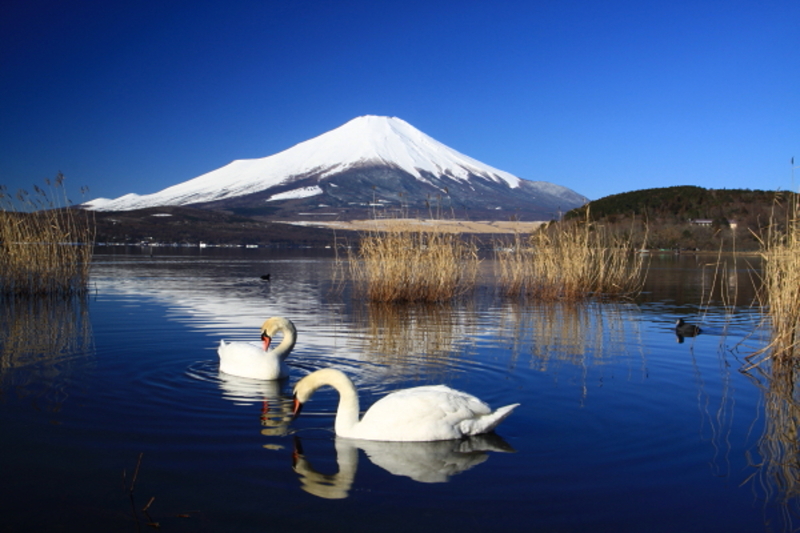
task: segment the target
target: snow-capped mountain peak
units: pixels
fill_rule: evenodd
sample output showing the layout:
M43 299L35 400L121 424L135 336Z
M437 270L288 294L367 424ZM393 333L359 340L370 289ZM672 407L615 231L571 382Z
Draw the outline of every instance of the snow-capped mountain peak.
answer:
M366 162L380 162L396 166L419 179L425 179L421 171L426 171L434 175L445 174L449 169L451 177L464 180L475 174L504 180L512 187L518 187L520 179L515 176L487 165L458 152L418 130L405 121L396 117L362 116L350 121L339 128L307 142L318 151L321 145L323 151L313 153L320 156L322 161L340 161L340 167L345 167ZM307 143L301 143L298 148Z
M242 197L249 197L248 205L303 199L318 195L331 194L334 188L341 187L340 193L348 186L340 178L366 168L383 169L380 188L372 184L372 189L381 188L386 194L388 188L403 182L402 188L407 194L428 195L462 187L475 191L474 180L479 179L494 192L516 190L525 185L528 195L532 186L545 193L547 182L530 182L466 156L425 134L400 118L376 116L360 116L339 127L273 155L258 159L236 160L218 169L152 194L140 195L131 193L113 200L99 198L83 205L87 208L106 211L125 210L171 205L215 205L220 203L243 205ZM340 205L357 203L353 198L345 199L341 194L332 194ZM553 184L563 193L583 198L568 189ZM359 176L361 186L372 178ZM394 176L393 180L386 180L387 171ZM574 197L564 204L577 202Z

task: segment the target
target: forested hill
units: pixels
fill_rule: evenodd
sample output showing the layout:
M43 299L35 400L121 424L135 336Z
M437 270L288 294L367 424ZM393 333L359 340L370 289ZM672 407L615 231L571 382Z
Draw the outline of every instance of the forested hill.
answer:
M633 219L647 225L651 242L655 247L678 248L705 248L719 246L719 240L732 236L731 232L735 231L737 237L745 248L757 241L753 236L754 231L757 235L773 220L780 225L787 220L786 208L796 196L792 192L739 189L706 189L694 186L676 186L672 187L639 190L605 197L566 213L565 219L584 219L588 208L591 220L611 225L630 224Z

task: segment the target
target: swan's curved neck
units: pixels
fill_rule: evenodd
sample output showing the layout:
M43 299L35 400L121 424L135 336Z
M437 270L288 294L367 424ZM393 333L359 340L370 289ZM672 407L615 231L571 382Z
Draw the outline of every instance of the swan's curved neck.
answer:
M273 317L264 322L262 326L262 334L267 335L271 338L274 334L278 332L282 333L282 339L280 343L269 352L278 358L282 361L289 355L296 343L297 332L293 324L287 319L280 317Z
M359 421L359 399L355 387L350 379L343 373L334 369L324 369L309 375L306 379L310 379L309 388L309 394L324 385L328 385L336 389L340 396L335 423L335 431L338 436L349 436Z
M349 388L343 390L337 387L340 396L335 423L335 434L342 436L349 436L359 421L359 414L360 410L359 399L356 390L348 378Z
M296 336L293 331L288 330L284 330L284 334L281 342L276 347L271 350L278 358L282 360L286 358L292 350L295 345L296 341Z

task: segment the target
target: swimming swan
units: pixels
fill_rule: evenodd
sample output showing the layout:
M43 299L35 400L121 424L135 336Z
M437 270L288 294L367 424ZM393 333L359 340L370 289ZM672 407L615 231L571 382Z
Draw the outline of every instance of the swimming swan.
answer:
M336 389L340 396L335 422L335 434L340 437L379 441L398 441L417 442L459 439L463 437L490 432L520 404L507 405L492 412L489 406L474 396L442 385L417 387L396 391L380 399L359 419L359 398L352 382L343 372L333 369L324 369L309 374L298 382L294 389L294 416L299 415L303 405L319 387L329 385Z
M238 342L227 343L221 339L218 351L220 362L220 371L227 374L254 379L271 380L280 379L288 376L289 370L284 361L295 345L297 332L293 323L284 317L274 317L265 321L261 328L261 338L263 342L263 348L250 343ZM269 351L272 338L278 332L284 333L280 345Z

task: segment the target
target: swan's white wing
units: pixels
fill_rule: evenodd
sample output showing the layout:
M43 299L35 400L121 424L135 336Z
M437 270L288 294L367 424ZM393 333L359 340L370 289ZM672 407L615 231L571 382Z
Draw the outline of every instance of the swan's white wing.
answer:
M500 419L495 421L489 406L474 396L441 385L411 388L395 392L381 399L372 406L356 426L352 437L373 440L402 441L428 441L457 439L464 436L490 431L506 416L510 413L510 408Z
M271 352L265 352L261 347L251 343L237 342L226 343L222 340L218 349L220 361L220 371L232 375L256 379L278 379L287 376L287 370L284 364Z

